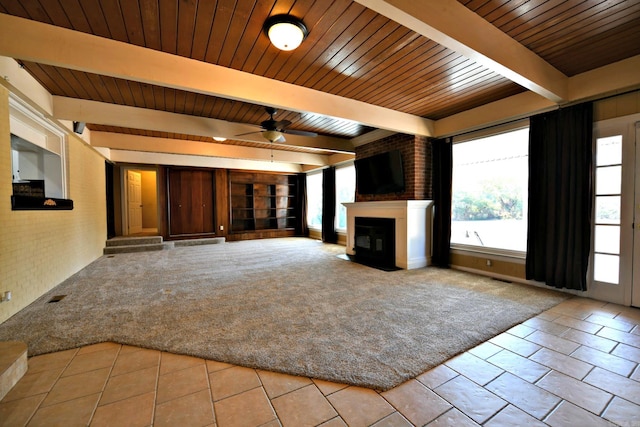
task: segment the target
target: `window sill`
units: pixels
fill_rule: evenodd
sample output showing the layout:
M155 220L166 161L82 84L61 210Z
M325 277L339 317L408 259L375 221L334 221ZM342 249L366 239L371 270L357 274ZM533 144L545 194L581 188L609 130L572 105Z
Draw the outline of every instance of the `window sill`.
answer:
M482 247L459 244L451 244L451 250L453 253L470 255L475 256L488 256L502 258L506 260L517 260L524 262L526 258L526 252L520 251L510 250L495 248Z
M12 210L73 210L73 200L67 199L32 197L11 195L11 202Z

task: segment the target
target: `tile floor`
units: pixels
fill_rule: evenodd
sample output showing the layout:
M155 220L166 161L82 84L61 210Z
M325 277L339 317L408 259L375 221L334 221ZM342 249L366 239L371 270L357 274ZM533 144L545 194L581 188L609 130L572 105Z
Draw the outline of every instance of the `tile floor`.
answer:
M278 426L476 426L598 426L603 425L640 426L640 310L585 299L575 298L567 301L389 391L382 392L323 381L246 368L223 363L111 343L106 343L30 358L28 372L0 403L0 426L76 426Z

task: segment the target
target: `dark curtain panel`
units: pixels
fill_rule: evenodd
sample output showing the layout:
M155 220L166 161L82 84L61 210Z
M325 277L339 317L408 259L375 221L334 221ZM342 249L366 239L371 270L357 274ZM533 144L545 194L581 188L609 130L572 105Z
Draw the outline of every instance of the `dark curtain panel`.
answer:
M336 203L335 184L335 167L330 167L323 170L323 191L322 214L322 238L324 242L331 243L337 243L337 233L335 229L335 207Z
M433 245L432 264L441 267L449 267L450 263L451 212L452 194L452 142L450 138L432 140L432 170L433 176L432 180L433 190L434 209L433 228Z
M593 107L591 102L532 117L530 124L528 236L526 265L526 277L559 288L586 290L587 272L591 239L593 187L592 133L593 125Z
M297 174L296 189L296 235L301 236L308 236L307 211L307 205L306 174L304 173Z

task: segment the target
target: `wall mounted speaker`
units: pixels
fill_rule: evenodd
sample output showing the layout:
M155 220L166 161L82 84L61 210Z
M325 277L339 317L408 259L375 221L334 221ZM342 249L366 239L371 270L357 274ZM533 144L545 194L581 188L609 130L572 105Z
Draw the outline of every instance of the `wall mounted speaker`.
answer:
M76 133L81 135L83 132L85 127L85 123L83 122L78 122L74 121L73 124L73 131Z

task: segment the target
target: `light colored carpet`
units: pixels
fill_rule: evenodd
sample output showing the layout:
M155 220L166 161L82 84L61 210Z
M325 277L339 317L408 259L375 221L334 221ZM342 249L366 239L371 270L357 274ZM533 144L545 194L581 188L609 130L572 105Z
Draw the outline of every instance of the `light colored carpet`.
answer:
M340 259L345 247L324 244L310 239L290 238L233 242L217 245L178 248L164 251L103 256L0 325L0 340L22 340L28 344L30 356L105 341L109 341L197 356L230 363L385 390L419 374L457 354L566 299L567 295L530 286L506 283L461 272L432 268L385 272ZM59 303L47 303L55 295L68 295Z

